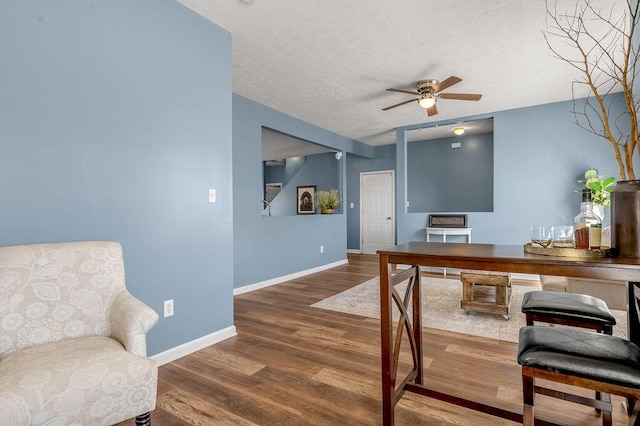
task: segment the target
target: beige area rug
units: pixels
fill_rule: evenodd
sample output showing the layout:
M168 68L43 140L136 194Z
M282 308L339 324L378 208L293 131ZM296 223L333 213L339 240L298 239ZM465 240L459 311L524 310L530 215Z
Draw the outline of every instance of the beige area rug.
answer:
M510 304L511 315L509 321L498 315L472 312L466 315L460 307L460 303L462 292L462 285L458 279L423 277L421 281L421 288L423 308L422 318L424 327L439 329L512 342L517 342L519 330L526 323L524 315L521 311L521 301L525 292L540 289L540 287L513 285ZM313 307L373 318L380 319L379 294L379 278L377 277L350 289L311 305ZM627 327L626 311L612 311L618 322L614 330L614 335L625 338ZM395 286L402 298L407 282L403 282ZM399 310L394 306L394 319L399 318Z

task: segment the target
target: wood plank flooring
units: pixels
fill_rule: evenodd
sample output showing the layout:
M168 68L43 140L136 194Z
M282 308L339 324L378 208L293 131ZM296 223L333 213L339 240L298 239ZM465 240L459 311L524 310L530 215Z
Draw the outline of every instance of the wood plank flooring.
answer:
M378 320L314 308L310 305L361 283L378 275L377 256L349 254L349 264L235 297L235 322L238 332L237 336L160 367L157 408L152 414L152 425L171 425L381 425L380 333ZM424 329L426 381L439 390L520 411L522 399L520 369L515 360L517 344L431 329ZM407 392L396 407L396 425L515 425L510 422ZM546 419L570 425L600 425L601 420L592 409L540 396L536 398L539 415ZM614 425L628 424L619 397L615 400ZM401 358L401 371L410 367L408 348ZM132 419L120 425L134 425Z

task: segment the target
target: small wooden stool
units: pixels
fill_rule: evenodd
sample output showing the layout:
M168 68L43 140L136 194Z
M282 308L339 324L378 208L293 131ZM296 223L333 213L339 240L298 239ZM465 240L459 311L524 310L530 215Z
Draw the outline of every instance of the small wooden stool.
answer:
M467 313L474 311L502 315L509 320L510 311L509 306L511 295L511 282L509 274L500 272L468 270L460 272L460 278L463 285L463 296L461 302L461 307ZM493 287L495 294L493 300L487 300L486 294L477 291L476 285Z

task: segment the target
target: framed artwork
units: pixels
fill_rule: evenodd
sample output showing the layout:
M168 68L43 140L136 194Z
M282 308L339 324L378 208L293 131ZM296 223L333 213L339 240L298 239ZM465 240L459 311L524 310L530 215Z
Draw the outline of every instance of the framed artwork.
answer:
M428 219L428 227L443 228L467 228L467 214L429 214Z
M311 186L297 186L297 214L315 214L315 200L316 186L315 185Z

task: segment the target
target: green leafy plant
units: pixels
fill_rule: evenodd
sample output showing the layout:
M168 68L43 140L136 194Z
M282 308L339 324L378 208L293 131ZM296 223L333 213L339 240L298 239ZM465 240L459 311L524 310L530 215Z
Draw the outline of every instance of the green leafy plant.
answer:
M615 177L604 178L604 176L599 175L597 169L588 169L584 175L585 180L578 180L577 182L584 185L588 189L589 189L592 195L592 203L601 205L609 206L610 202L609 195L616 183ZM576 192L582 192L582 190Z
M318 206L322 209L336 209L339 205L341 200L338 192L336 189L332 189L329 191L318 191L316 194L316 198Z

